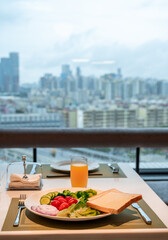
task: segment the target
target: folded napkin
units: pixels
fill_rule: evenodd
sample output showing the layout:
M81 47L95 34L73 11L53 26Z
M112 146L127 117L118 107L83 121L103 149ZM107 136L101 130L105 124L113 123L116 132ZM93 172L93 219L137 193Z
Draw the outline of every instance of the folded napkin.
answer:
M10 181L8 187L10 189L40 189L41 183L42 174L32 174L34 175L27 174L28 178L27 179L23 179L23 174L11 174L10 177Z

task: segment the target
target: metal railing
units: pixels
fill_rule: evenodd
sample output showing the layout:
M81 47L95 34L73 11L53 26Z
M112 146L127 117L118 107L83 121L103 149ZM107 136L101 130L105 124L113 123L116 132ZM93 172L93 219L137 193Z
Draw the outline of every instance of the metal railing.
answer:
M13 147L11 148L22 147L78 147L140 147L168 147L168 128L160 128L126 129L122 128L118 129L93 129L95 128L87 129L70 129L67 128L63 129L0 129L0 148Z
M149 147L153 148L164 147L168 147L168 128L158 128L128 129L122 128L118 129L99 129L95 128L87 129L72 129L65 128L67 129L0 129L0 148L33 148L33 158L35 162L37 158L37 153L36 148L41 147L45 148L49 147L53 147L55 148L60 147L64 148L75 147L115 147L136 148L136 170L139 174L139 172L140 147Z

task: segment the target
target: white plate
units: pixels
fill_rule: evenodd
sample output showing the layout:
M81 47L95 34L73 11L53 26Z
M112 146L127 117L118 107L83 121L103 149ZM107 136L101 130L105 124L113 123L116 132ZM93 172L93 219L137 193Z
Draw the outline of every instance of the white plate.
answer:
M80 191L78 190L83 190L83 191L87 189L88 188L57 188L55 189L48 190L44 191L41 191L37 193L35 193L28 197L25 202L25 205L28 210L37 215L47 218L55 220L68 221L84 221L93 220L105 217L111 215L110 213L105 213L95 216L91 217L73 218L64 217L52 216L47 215L36 212L31 209L31 206L35 206L40 204L40 200L41 196L46 194L50 192L58 191L61 192L68 189L73 192ZM100 190L96 190L97 192L101 192Z
M60 161L54 164L51 164L51 166L53 169L65 172L70 172L70 166L71 162L69 161ZM99 164L94 162L88 161L88 171L92 171L97 169L99 168Z

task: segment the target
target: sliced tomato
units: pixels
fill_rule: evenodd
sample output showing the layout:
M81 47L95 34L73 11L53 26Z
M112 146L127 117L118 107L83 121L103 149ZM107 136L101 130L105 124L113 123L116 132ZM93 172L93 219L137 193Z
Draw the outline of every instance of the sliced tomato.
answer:
M57 200L61 203L65 203L63 202L67 203L66 199L65 198L61 198Z
M59 207L59 211L60 211L69 207L69 204L66 202L62 203Z
M54 200L65 199L63 196L58 196L54 198Z
M70 200L69 199L68 205L69 203L69 206L73 204L74 202L75 204L79 201L78 200L74 198Z
M69 201L70 200L74 198L70 196L66 196L65 199L68 203Z
M54 201L51 201L50 205L51 205L57 208L58 210L60 205L61 205L60 201L56 200L52 200Z

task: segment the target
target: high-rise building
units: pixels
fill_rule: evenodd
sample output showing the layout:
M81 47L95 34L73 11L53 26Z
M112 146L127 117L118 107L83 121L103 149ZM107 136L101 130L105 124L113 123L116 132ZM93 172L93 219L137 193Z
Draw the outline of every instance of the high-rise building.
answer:
M117 76L118 78L122 78L121 68L118 68L117 71Z
M83 78L81 74L81 70L80 67L77 67L76 70L76 74L78 86L79 89L83 89L84 87Z
M69 80L72 76L71 69L70 71L70 66L66 64L64 65L62 65L62 70L60 78L60 87L66 90L67 93L69 86Z
M40 79L40 88L44 90L44 89L53 90L57 89L59 85L58 78L49 73L47 73L42 77Z
M68 64L64 64L63 66L62 64L62 74L68 75L71 74L70 66Z
M19 91L19 57L18 53L13 53L15 52L11 53L10 53L8 58L1 58L0 61L0 92L8 92L15 93Z
M104 96L106 100L112 100L112 91L111 82L107 80L104 81L104 85L105 91L104 92Z
M99 128L120 127L127 127L132 128L137 126L137 109L135 108L123 109L125 108L118 108L116 107L112 109L99 109L79 110L74 110L66 112L67 113L66 118L66 124L68 124L64 126L68 126L80 128L80 127L87 128L91 128L95 127Z

